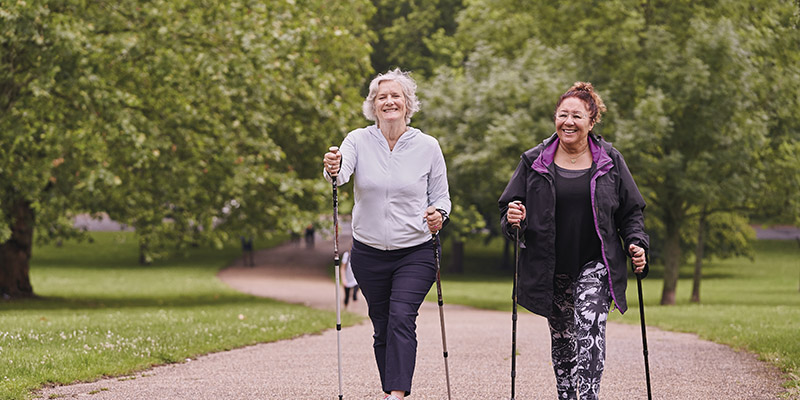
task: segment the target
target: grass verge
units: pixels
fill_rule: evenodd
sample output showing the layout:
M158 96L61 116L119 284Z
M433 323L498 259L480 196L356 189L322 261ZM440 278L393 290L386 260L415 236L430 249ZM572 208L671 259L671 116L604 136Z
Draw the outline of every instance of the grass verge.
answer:
M46 246L36 248L31 268L31 281L39 298L25 301L0 302L0 400L30 399L32 390L48 384L64 384L126 374L161 364L179 362L200 355L260 343L285 339L330 328L335 318L334 312L322 311L242 294L227 287L216 278L216 272L240 255L238 242L222 250L194 249L186 256L159 261L149 266L137 265L137 242L132 234L120 232L92 233L94 243L65 243L62 247ZM343 324L350 325L359 320L356 315L343 313Z
M663 267L653 266L650 277L642 281L647 325L667 330L694 333L702 338L757 353L760 358L781 368L787 375L786 385L790 392L800 397L800 302L800 250L794 241L761 241L755 243L755 261L739 258L709 262L704 265L700 304L690 303L692 265L686 265L681 269L677 295L677 304L673 306L659 306L663 283ZM469 243L466 247L464 274L450 274L443 272L442 283L445 303L461 304L486 309L511 311L512 267L501 268L503 239L498 239L487 243ZM608 316L611 321L639 324L636 281L633 277L629 282L627 294L629 310L623 317L617 311ZM449 249L446 242L443 257L443 271L447 269ZM434 289L428 296L428 301L435 301L436 293Z

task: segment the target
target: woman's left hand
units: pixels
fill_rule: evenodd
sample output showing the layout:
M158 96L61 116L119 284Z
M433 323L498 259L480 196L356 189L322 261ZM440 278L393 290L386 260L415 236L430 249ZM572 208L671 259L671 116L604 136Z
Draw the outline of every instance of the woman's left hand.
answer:
M424 217L427 222L430 233L435 234L442 228L443 218L442 214L436 210L435 206L431 206L426 209Z
M637 245L631 244L629 247L629 252L631 256L632 261L636 268L634 270L635 273L640 273L643 271L646 264L646 259L645 250Z

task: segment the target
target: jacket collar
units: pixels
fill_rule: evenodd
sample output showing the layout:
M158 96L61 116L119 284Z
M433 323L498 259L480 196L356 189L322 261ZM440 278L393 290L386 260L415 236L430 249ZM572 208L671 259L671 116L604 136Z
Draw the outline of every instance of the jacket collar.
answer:
M593 161L597 166L598 171L605 173L613 167L613 162L606 149L606 144L610 148L610 144L602 140L602 138L593 133L589 133L589 148L592 155ZM549 174L548 168L553 162L559 141L557 133L553 133L548 139L544 140L540 146L543 148L539 155L534 161L530 167L535 171L542 174Z
M395 145L395 149L405 146L406 144L421 133L421 131L415 128L408 126L406 131L402 134L398 141ZM367 127L368 132L377 140L382 143L386 145L388 150L388 142L378 126L375 124Z

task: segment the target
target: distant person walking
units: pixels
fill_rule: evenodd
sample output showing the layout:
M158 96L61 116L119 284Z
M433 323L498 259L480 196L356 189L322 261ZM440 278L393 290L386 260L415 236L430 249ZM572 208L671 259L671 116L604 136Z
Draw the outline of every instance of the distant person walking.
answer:
M305 239L306 247L310 249L314 247L315 236L315 229L313 225L314 224L310 224L306 227L305 232Z
M325 177L330 183L337 173L337 185L344 185L354 176L354 205L352 214L353 244L350 260L355 277L367 302L374 331L374 351L382 387L388 400L399 400L410 394L416 358L416 318L421 304L436 278L436 271L431 233L439 231L446 222L451 207L444 156L437 140L408 125L413 114L420 109L416 94L416 84L406 72L396 69L373 78L369 86L369 93L363 104L364 116L377 124L349 132L338 150L324 154ZM426 211L432 205L436 210Z
M353 273L350 261L350 252L346 250L341 259L341 265L343 270L343 282L345 295L344 298L344 306L347 307L350 299L350 293L352 290L352 300L357 302L357 295L359 288L358 283Z
M241 236L240 238L242 246L243 256L243 262L245 266L251 266L251 267L255 266L253 248L253 238L249 237Z
M627 257L631 256L637 273L647 274L646 255L650 240L644 229L644 201L621 154L592 130L606 108L590 83L576 82L557 102L554 115L555 133L539 145L523 153L517 168L499 200L502 232L514 241L516 225L520 226L520 240L526 245L521 250L518 289L519 305L548 319L550 329L552 359L559 399L597 399L605 360L605 332L607 316L611 302L623 313L628 309L625 294L627 283Z

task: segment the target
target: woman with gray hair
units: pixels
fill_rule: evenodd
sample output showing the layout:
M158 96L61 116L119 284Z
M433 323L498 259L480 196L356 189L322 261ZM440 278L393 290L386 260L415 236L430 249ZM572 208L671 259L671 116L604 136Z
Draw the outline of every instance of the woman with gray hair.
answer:
M436 268L431 234L439 231L447 222L451 206L444 158L438 140L409 125L412 115L421 108L415 93L416 84L406 71L394 69L373 79L369 87L369 93L363 104L363 115L376 124L350 131L340 146L324 155L324 177L340 186L354 177L354 205L352 213L353 244L350 261L356 279L367 302L374 331L374 351L385 399L398 400L410 394L416 356L416 318L421 304L436 278Z

